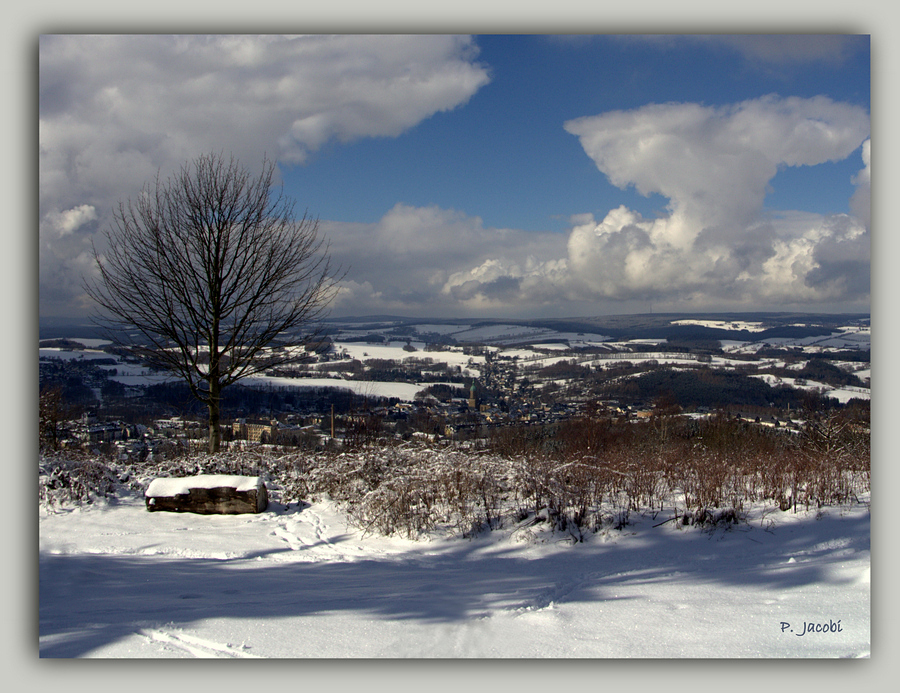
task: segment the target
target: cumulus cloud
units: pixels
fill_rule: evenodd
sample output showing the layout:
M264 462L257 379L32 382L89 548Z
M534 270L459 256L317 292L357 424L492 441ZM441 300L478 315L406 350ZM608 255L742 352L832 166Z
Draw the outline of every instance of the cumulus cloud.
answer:
M617 111L567 122L564 129L578 137L585 151L613 184L621 188L633 186L642 194L659 193L670 199L674 223L657 229L669 235L659 240L688 244L703 228L746 225L761 210L768 186L780 166L799 166L842 160L855 150L868 134L869 115L860 108L821 97L811 99L766 97L716 109L695 104L654 104L632 111Z
M187 154L219 147L222 141L244 141L249 152L268 150L280 159L299 163L330 140L349 141L360 137L396 136L435 113L462 105L488 80L486 69L474 63L476 49L470 38L459 36L50 36L42 38L40 104L42 133L57 150L68 142L82 152L86 145L142 153L150 159L174 156L178 162Z
M528 311L561 297L562 288L554 283L565 278L558 263L565 267L565 236L554 233L537 233L510 229L486 228L480 218L437 207L414 207L398 203L374 224L322 222L322 228L330 240L333 259L349 270L344 286L335 303L335 312L417 312L437 316L450 316L482 311Z
M575 119L564 124L604 176L616 186L664 196L669 204L663 215L649 219L622 205L597 218L589 214L573 216L568 235L485 227L480 218L455 210L398 204L374 224L320 222L335 260L349 271L335 303L335 313L389 312L431 314L554 315L666 306L676 309L756 308L867 301L869 280L870 155L868 114L860 108L821 97L806 99L769 96L719 108L687 103L658 104ZM204 151L226 149L251 166L265 153L282 162L303 163L327 145L367 137L393 137L436 113L461 106L490 79L470 38L458 36L350 36L46 36L40 41L40 310L59 314L71 309L83 275L90 271L90 240L118 200L134 195L144 183ZM858 150L863 158L848 216L765 210L764 201L779 168L844 160ZM795 44L775 39L747 47L765 61L821 59L826 41ZM724 37L740 50L741 39Z
M726 309L824 308L829 305L864 305L868 302L870 251L867 213L831 215L764 208L766 194L779 168L842 160L861 150L864 167L853 179L858 188L852 205L862 210L869 185L868 115L861 109L822 98L802 99L769 97L718 108L689 104L661 104L566 122L600 170L617 186L668 197L668 211L649 219L623 205L609 211L599 222L592 214L573 215L568 235L485 228L479 219L451 210L397 205L376 224L328 225L334 249L351 267L352 284L338 310L409 311L438 315L554 315L627 309L715 310Z
M461 106L489 80L487 70L476 62L477 48L468 36L260 36L63 35L40 37L39 62L40 234L45 243L76 229L79 214L93 206L101 226L117 200L133 195L159 172L166 176L183 162L203 152L227 150L252 167L264 154L283 162L302 163L329 142L347 142L358 138L396 136L436 113ZM51 294L45 282L56 280L56 271L41 275L42 296ZM57 252L71 255L72 247Z
M645 196L656 192L668 198L668 215L649 220L624 207L610 211L602 221L582 220L571 231L567 252L573 283L587 296L668 300L696 306L729 301L749 307L766 302L820 302L840 299L861 301L868 293L868 217L805 215L802 220L775 217L764 210L765 195L779 167L811 165L845 159L869 136L869 117L863 109L821 97L809 99L768 97L717 108L691 104L660 104L568 121L564 127L579 138L584 150L613 184L624 189L632 185ZM861 192L868 187L868 163L857 179ZM868 162L868 144L862 154Z
M721 108L684 104L659 105L570 121L565 128L579 137L586 152L614 184L668 197L668 213L649 219L623 205L611 210L599 221L590 214L573 215L568 235L485 228L480 219L451 210L397 205L376 224L327 224L335 255L351 267L346 302L337 309L353 310L363 304L373 312L416 310L424 314L561 315L557 310L602 312L619 308L688 310L755 309L826 309L830 305L866 307L869 295L870 246L867 213L827 215L798 211L764 209L765 193L780 167L810 165L844 158L861 150L865 167L853 178L858 190L853 205L862 208L869 184L868 115L860 109L825 99L765 98Z
M516 262L504 257L492 257L485 260L481 264L470 269L453 273L442 288L442 294L451 297L465 308L478 311L521 309L525 307L533 313L544 314L547 306L571 299L567 286L569 282L566 259L539 258L532 254L527 257L523 263ZM554 245L554 252L558 253L559 236L550 235L545 239ZM502 250L495 249L493 253L502 253Z
M91 205L84 204L62 212L52 211L46 215L47 227L53 230L61 237L68 235L89 222L97 219L97 214L95 208Z

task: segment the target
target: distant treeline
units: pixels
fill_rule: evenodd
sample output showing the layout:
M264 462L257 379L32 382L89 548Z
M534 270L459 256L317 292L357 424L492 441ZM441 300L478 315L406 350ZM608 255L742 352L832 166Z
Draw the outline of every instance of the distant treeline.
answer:
M58 339L51 339L41 340L39 343L39 348L51 348L62 349L72 351L87 349L83 343L69 339L63 338Z
M829 360L818 357L809 360L805 366L798 371L784 371L785 376L806 379L824 383L835 387L846 386L864 387L865 385L859 377L836 366Z
M263 414L267 411L273 415L286 411L326 412L333 406L337 413L349 413L374 404L378 398L359 396L347 388L254 387L236 384L222 390L222 417L239 417ZM203 416L206 412L205 407L192 397L186 384L174 382L147 386L146 398L158 407L164 407L177 414ZM390 402L399 400L384 400Z
M808 407L810 398L819 398L816 394L785 386L772 386L761 379L737 372L706 369L679 370L659 368L642 374L628 380L608 382L603 387L603 393L607 396L624 402L649 403L663 396L674 398L678 405L686 409L705 407L712 409L731 405L761 407L773 406L783 409Z

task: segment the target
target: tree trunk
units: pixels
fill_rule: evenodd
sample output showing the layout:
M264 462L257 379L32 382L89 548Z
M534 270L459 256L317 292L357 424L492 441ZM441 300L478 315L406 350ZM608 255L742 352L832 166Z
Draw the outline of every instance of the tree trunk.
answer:
M220 417L220 385L217 378L209 380L210 396L208 407L209 415L209 453L214 454L219 452L221 440Z
M220 303L214 291L213 304L212 327L209 342L209 373L208 377L209 391L209 453L214 454L219 452L221 440L220 415L221 381L219 343L219 331Z

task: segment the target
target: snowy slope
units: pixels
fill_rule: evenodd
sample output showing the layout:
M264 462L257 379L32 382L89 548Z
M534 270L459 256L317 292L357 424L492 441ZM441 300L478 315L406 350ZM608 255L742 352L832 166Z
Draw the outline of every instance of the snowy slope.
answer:
M663 515L634 516L634 525L589 536L585 543L573 545L562 536L524 527L494 532L475 540L434 536L423 542L369 535L348 527L341 512L330 502L286 507L275 502L259 515L219 516L147 512L137 495L112 503L53 513L42 511L40 519L40 657L212 658L749 658L868 657L870 652L870 516L867 504L802 514L758 509L747 522L727 531L677 527Z

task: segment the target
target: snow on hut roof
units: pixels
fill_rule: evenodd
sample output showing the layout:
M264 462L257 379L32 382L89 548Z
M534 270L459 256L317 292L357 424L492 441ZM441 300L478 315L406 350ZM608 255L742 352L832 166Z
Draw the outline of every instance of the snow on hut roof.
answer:
M188 494L191 488L216 488L231 487L238 491L249 491L260 488L263 484L261 478L257 476L221 475L196 475L198 476L175 478L157 478L152 481L145 492L145 497L170 497L176 495Z

